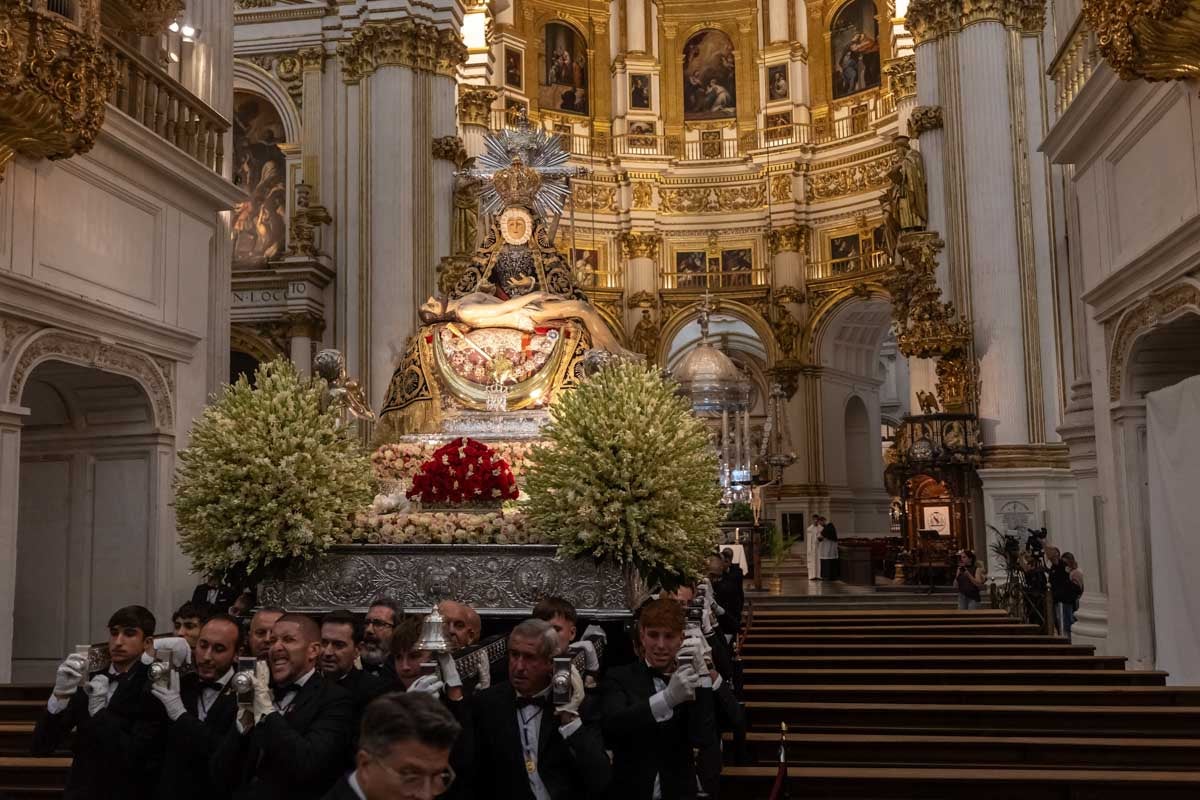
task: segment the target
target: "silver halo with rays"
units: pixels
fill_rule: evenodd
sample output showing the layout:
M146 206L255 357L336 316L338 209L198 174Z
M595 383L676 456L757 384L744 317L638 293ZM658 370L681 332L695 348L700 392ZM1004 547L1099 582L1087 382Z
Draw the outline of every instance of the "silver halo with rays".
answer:
M542 128L531 124L523 110L513 128L488 132L484 138L486 151L476 159L476 166L459 172L460 176L482 180L483 184L480 194L481 212L493 215L504 208L504 202L494 187L493 180L496 173L511 166L515 155L519 154L524 165L539 173L543 182L534 199L534 213L542 218L561 214L570 191L567 179L572 176L586 174L585 169L568 167L569 154L562 146L561 137L557 134L549 134Z

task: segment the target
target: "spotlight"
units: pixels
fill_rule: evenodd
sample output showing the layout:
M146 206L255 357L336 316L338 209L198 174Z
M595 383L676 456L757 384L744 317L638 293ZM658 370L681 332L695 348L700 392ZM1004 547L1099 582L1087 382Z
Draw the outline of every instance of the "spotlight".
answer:
M172 62L178 63L180 62L180 58L178 54L174 52L169 52L169 57Z
M197 32L195 28L190 25L185 24L181 27L180 31L185 38L191 38L195 36Z
M173 33L177 33L180 31L180 27L179 22L175 21L170 24L168 29Z

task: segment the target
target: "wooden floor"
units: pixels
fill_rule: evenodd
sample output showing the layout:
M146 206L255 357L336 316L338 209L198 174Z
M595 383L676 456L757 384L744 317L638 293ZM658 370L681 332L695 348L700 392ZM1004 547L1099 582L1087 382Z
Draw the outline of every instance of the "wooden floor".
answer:
M792 798L1023 800L1135 798L1200 798L1200 688L1167 687L1165 673L1126 671L1123 657L1097 657L1092 648L1045 636L998 611L960 611L923 602L907 609L899 596L891 607L847 607L762 600L752 609L744 642L745 696L750 732L741 748L727 736L722 800L767 799L779 768L780 722L787 723L788 790Z

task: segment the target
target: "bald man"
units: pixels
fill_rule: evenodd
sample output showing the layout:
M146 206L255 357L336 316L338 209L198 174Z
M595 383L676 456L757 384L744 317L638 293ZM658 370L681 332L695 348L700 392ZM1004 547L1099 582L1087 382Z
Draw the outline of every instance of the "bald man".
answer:
M438 609L444 620L444 633L454 651L460 651L477 643L481 636L482 621L478 613L470 606L460 602L448 600L439 603ZM478 655L479 675L473 685L469 679L464 682L464 689L468 695L474 691L488 688L491 684L491 670L485 652L481 650Z
M218 747L212 759L212 774L217 783L218 795L240 800L319 800L341 776L352 741L354 710L352 695L334 683L325 681L316 669L321 650L321 631L314 619L302 614L286 613L274 624L267 662L258 664L252 707L239 712L239 716Z

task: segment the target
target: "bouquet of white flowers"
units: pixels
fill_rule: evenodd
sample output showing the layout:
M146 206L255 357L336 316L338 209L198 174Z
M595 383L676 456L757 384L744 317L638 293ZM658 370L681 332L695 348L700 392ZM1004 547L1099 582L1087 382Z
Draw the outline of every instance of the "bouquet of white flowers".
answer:
M720 492L717 482L717 456L703 423L693 414L687 402L654 370L637 363L617 362L606 367L550 406L551 422L543 431L549 446L535 447L526 483L529 499L524 513L534 532L558 544L561 555L588 556L633 565L650 584L674 585L697 576L717 540Z
M356 512L369 505L375 492L371 463L353 435L353 430L343 425L336 406L323 408L324 381L301 379L291 362L280 359L258 368L253 388L244 376L224 390L193 424L189 447L179 454L180 465L175 482L175 504L181 549L192 559L195 570L201 574L232 575L251 573L277 560L296 558L306 559L321 554L352 526Z

